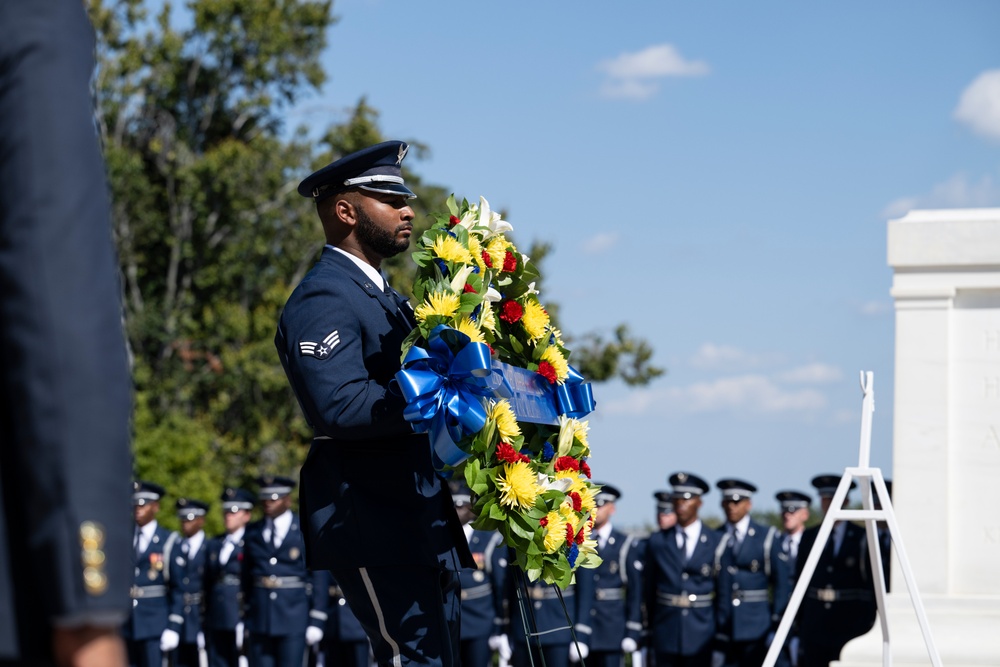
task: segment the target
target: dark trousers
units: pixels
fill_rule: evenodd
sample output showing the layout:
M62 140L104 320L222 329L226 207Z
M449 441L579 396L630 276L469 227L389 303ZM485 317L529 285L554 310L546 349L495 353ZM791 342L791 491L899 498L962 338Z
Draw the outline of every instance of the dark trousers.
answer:
M206 645L209 667L237 667L239 653L236 647L236 634L234 630L216 630L209 629L205 630L206 638Z
M160 638L156 637L151 639L141 640L126 640L127 651L127 655L130 667L162 667L162 661L163 655L160 649Z
M759 667L762 665L767 652L766 638L762 638L752 641L733 641L728 643L725 652L725 667Z
M620 651L592 651L584 661L587 667L622 667L624 664L624 654Z
M811 643L803 641L801 645L799 657L799 667L828 667L831 662L838 660L842 646L833 646Z
M302 667L305 657L306 646L305 639L305 629L301 633L285 636L274 636L252 633L248 640L248 660L250 667Z
M656 667L711 667L711 662L712 654L711 650L705 650L698 654L687 656L676 654L661 653L657 652L655 655L655 663Z
M350 607L368 635L376 661L380 666L417 665L429 667L455 667L459 666L460 584L457 572L436 567L418 566L383 567L338 569L331 572L339 584Z
M542 646L540 654L537 645L532 642L530 648L523 642L518 642L513 647L511 662L512 667L539 667L543 664L547 667L569 667L569 643Z
M490 667L492 664L492 652L489 647L489 636L473 638L462 639L460 651L461 659L460 663L462 667Z

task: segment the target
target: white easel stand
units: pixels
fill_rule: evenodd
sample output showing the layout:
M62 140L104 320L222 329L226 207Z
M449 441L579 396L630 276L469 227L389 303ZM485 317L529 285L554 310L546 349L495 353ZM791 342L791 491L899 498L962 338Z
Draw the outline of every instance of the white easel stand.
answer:
M864 520L869 554L870 570L875 578L874 587L882 636L883 667L891 667L892 661L886 600L886 585L877 535L877 521L885 521L889 529L891 538L932 665L942 667L942 663L931 634L925 610L919 594L884 480L880 468L870 468L871 426L874 407L873 372L861 372L861 385L863 392L862 420L858 466L846 468L819 530L818 534L766 656L762 667L774 666L836 521L841 520ZM862 493L862 510L852 510L842 508L853 479L857 479ZM873 483L883 508L874 509L872 493Z

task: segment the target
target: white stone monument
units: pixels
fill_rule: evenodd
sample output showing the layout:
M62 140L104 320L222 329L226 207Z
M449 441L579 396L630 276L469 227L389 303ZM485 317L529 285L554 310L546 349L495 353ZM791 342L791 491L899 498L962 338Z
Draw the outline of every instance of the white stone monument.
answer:
M896 308L896 334L893 445L893 481L893 507L938 652L945 667L1000 667L1000 209L916 210L888 224L888 262L894 271L892 290ZM893 562L887 608L892 664L897 667L929 666L931 662L897 561ZM881 630L877 622L873 631L845 646L838 664L847 667L875 667L883 665Z

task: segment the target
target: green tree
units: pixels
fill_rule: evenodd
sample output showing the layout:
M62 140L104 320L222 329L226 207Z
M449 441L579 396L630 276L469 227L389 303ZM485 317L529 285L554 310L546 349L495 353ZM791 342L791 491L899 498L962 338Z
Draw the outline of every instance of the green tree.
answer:
M301 128L289 135L281 123L289 106L324 83L325 76L319 61L333 19L330 0L188 0L179 15L168 1L151 17L143 0L89 0L89 11L98 34L97 117L112 186L114 231L122 268L126 330L133 355L136 402L134 446L136 475L163 483L172 494L213 500L224 483L246 484L262 472L295 475L311 436L278 361L273 343L276 321L287 296L315 261L324 243L313 203L297 195L296 186L306 174L338 157L382 140L377 111L362 98L344 122L330 126L316 142ZM573 363L596 381L618 376L629 382L644 382L658 375L645 342L634 340L623 325L612 341L589 336ZM449 190L424 182L409 166L404 175L417 193L415 235L430 225L428 213L443 210ZM414 270L407 254L385 264L395 285L408 286ZM417 140L408 140L416 162L429 149ZM209 530L219 528L218 516L211 515ZM538 259L545 255L541 246L532 255Z

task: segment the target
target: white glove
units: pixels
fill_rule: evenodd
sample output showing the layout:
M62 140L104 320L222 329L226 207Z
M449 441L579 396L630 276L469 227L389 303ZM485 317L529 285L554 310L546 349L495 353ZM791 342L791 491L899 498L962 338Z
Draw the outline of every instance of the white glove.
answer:
M312 646L319 643L322 639L324 635L323 630L315 626L308 626L306 630L305 638L307 646Z
M589 647L585 644L577 642L571 642L569 646L569 660L572 662L579 662L584 659L589 655Z
M160 647L161 651L166 652L172 651L178 647L180 638L178 633L176 631L169 629L165 629L161 635L160 642Z
M725 663L725 653L718 651L713 651L711 658L711 667L722 667Z
M621 649L623 653L632 653L638 650L638 645L634 638L627 637L622 639L621 645Z
M235 626L235 640L237 650L242 650L244 642L244 625L241 621Z
M636 651L632 653L632 667L644 667L644 651Z
M196 640L197 642L197 646L199 650L205 650L206 646L205 641L205 637L203 632L198 632Z
M512 649L507 635L494 635L489 638L488 643L490 649L497 652L499 656L502 660L509 661L512 655Z

